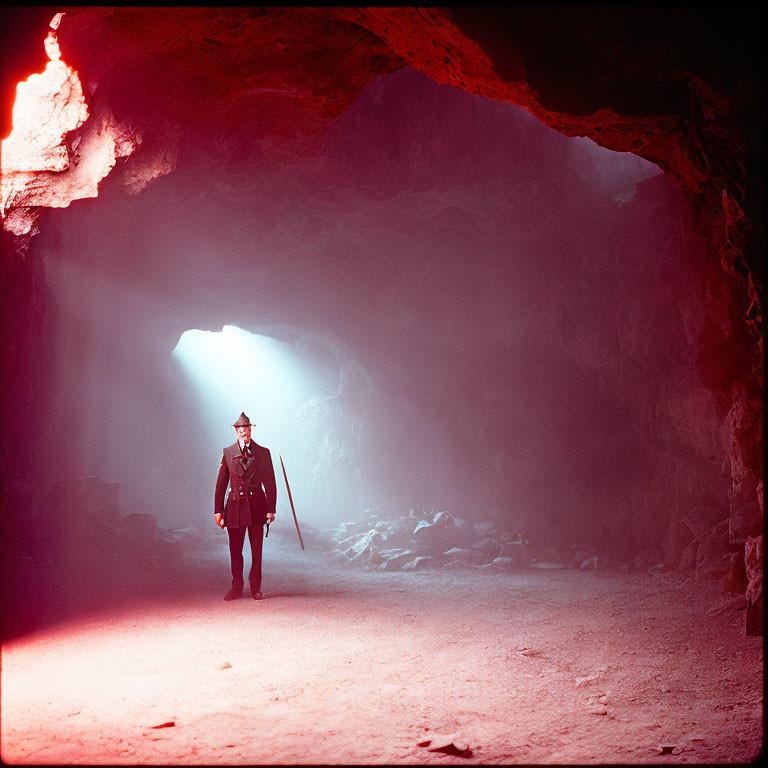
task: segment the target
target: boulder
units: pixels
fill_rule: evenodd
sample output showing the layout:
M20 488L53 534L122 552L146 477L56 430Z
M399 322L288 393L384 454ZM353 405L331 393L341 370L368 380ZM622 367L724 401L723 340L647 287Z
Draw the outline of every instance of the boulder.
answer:
M432 521L434 525L444 525L448 526L452 525L456 526L456 521L454 517L450 513L446 511L442 511L437 513Z
M475 542L470 545L472 549L480 554L485 560L490 560L500 555L503 546L495 540L490 538L486 538Z
M343 553L344 557L351 561L358 561L369 564L379 559L377 556L379 552L383 539L380 533L375 530L371 530L359 536L356 541L346 548Z
M695 539L689 543L680 555L679 568L685 570L696 568L697 554L699 543L698 539Z
M155 539L158 529L157 522L153 515L142 513L132 513L119 519L116 526L118 532L122 537L133 540Z
M710 530L728 517L728 511L724 509L702 505L697 505L682 519L696 537Z
M728 571L730 556L733 550L728 541L728 522L726 519L698 537L699 544L696 555L696 579L720 579Z
M729 518L729 539L731 543L736 543L743 544L748 537L755 537L761 534L763 527L763 516L760 504L756 499L734 511Z
M404 517L389 519L391 520L381 522L386 524L377 523L377 528L381 533L388 545L393 545L401 547L407 546L411 540L412 532L412 527L409 520Z
M414 530L412 538L418 549L432 555L436 555L444 551L453 543L452 528L456 528L451 521L448 525L442 522L436 524L425 521L420 521Z
M530 559L529 552L529 544L519 536L518 540L509 541L504 543L497 558L509 558L517 565L522 565L528 563Z
M362 525L357 521L347 521L342 523L337 527L338 537L340 538L362 531Z
M417 570L429 567L435 564L435 558L430 556L419 556L402 566L400 570L406 571L409 570Z
M720 580L719 587L722 592L743 594L747 587L748 582L747 580L744 553L741 551L731 553L727 565L727 570Z
M688 524L681 519L671 524L667 531L662 544L662 549L664 557L664 563L675 569L680 563L683 552L690 543L694 540L695 536Z
M466 563L472 562L479 559L478 553L472 550L463 548L454 547L442 553L442 557L448 560L465 562Z
M183 550L198 553L209 550L202 536L193 528L177 528L168 530L163 534L163 538L174 540L178 542Z
M387 556L385 558L384 552L380 553L385 559L378 567L383 570L392 571L401 569L406 564L414 559L414 553L410 550L404 550L398 554Z

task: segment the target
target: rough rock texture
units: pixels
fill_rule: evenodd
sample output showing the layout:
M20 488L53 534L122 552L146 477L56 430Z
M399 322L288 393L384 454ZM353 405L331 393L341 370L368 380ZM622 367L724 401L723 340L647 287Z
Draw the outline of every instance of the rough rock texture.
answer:
M567 135L584 135L613 150L632 152L659 165L678 187L693 212L696 231L682 233L674 246L658 241L646 265L630 269L616 284L615 305L590 308L595 312L615 312L628 332L616 338L564 333L568 302L554 300L542 313L542 325L558 347L571 349L576 365L592 365L608 390L617 392L616 382L637 378L651 394L634 408L635 429L652 425L660 453L640 452L639 481L624 490L624 517L605 513L615 489L606 489L599 525L620 527L626 518L635 541L662 543L667 527L699 506L722 500L710 464L725 464L730 485L731 543L755 553L755 501L762 502L762 209L759 101L762 93L761 66L755 65L760 24L747 6L719 10L523 7L504 9L373 8L247 9L78 8L67 11L57 30L62 60L80 75L91 116L79 126L61 123L70 166L52 171L43 162L7 195L6 230L26 234L14 245L26 254L38 206L54 206L97 193L106 172L130 192L148 191L192 149L210 178L234 174L226 166L248 146L253 161L293 156L305 137L320 131L345 111L373 78L409 65L432 78L481 96L522 105L544 123ZM4 326L13 336L7 369L23 367L32 353L27 349L45 320L40 264L6 265L9 295L32 296ZM640 185L632 205L646 207L647 221L666 212L656 180ZM487 409L478 411L482 430L493 430L505 387L489 381ZM34 424L32 401L8 378L3 382L24 408L15 411L17 423ZM763 559L747 554L746 572L750 585L759 584ZM576 275L585 292L593 277L583 260ZM666 273L665 246L683 255ZM54 104L70 104L66 89L53 90ZM682 506L669 511L670 492ZM685 366L661 364L672 355ZM667 508L663 516L638 510ZM672 316L677 335L667 333ZM679 489L683 474L690 487ZM74 83L70 94L79 105Z
M32 75L19 85L13 111L13 131L2 143L2 206L6 229L18 236L34 234L33 228L40 208L66 207L74 200L97 196L99 183L113 168L118 158L127 157L140 144L141 137L116 123L107 109L90 116L78 73L61 60L54 27L58 27L61 14L56 14L45 45L49 61L42 73ZM87 121L87 125L78 134L73 133Z

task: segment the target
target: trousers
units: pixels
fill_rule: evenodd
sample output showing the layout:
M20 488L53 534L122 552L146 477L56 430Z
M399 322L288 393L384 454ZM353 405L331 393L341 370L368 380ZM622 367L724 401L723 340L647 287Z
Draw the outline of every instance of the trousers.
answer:
M250 588L253 593L260 591L262 576L262 562L263 524L245 527L231 528L226 529L228 533L232 576L232 587L242 589L244 585L243 572L244 561L242 553L246 530L247 530L251 549L252 563L249 575Z

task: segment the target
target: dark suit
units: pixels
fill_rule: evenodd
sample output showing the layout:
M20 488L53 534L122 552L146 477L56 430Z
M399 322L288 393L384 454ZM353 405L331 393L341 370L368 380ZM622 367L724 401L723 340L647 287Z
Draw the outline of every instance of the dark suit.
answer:
M238 441L224 449L215 489L214 506L215 512L223 515L228 534L232 569L232 586L242 589L244 582L242 549L247 529L251 548L252 564L249 579L252 592L260 592L263 527L268 512L275 513L276 497L276 484L270 451L251 440L247 453L241 452ZM225 504L224 499L228 483L230 490Z

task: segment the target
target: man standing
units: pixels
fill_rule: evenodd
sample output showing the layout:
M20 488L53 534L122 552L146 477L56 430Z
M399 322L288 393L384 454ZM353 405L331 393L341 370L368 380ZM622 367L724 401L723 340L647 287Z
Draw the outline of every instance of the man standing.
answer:
M264 597L260 591L262 574L261 566L264 522L270 523L275 519L276 485L270 451L251 440L251 423L244 411L233 425L237 435L237 442L224 449L216 485L214 501L214 521L222 528L226 527L229 539L232 576L232 587L223 599L230 600L242 597L243 585L243 557L242 552L246 530L248 534L252 557L252 565L249 575L249 580L252 597L258 600ZM230 490L225 506L224 499L228 483Z

